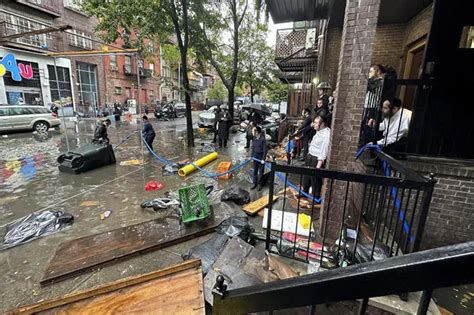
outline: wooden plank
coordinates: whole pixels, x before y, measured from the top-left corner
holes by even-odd
[[[68,314],[77,313],[97,314],[138,313],[171,314],[204,314],[203,286],[201,265],[199,260],[191,260],[180,264],[146,274],[134,276],[109,283],[92,289],[70,294],[28,306],[22,307],[8,313],[12,314],[53,313],[64,313]]]
[[[267,206],[269,202],[269,195],[266,195],[250,203],[243,206],[242,209],[245,212],[249,215],[251,215],[251,216],[256,214]],[[273,197],[273,202],[275,202],[279,197],[275,195]]]
[[[178,220],[169,220],[169,218],[151,221],[102,233],[64,242],[59,246],[47,269],[40,283],[43,286],[82,274],[91,270],[137,255],[171,246],[213,232],[220,222],[213,217],[209,217],[206,221],[193,223],[188,225],[180,225]]]

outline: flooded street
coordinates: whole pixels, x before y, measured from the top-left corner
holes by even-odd
[[[87,274],[43,288],[38,285],[59,244],[65,241],[161,218],[164,230],[168,225],[175,230],[179,216],[176,209],[172,209],[156,212],[151,209],[142,209],[139,204],[170,192],[173,196],[178,188],[197,183],[213,184],[216,192],[209,196],[216,218],[223,218],[235,213],[242,214],[240,208],[220,201],[218,191],[227,185],[229,181],[216,181],[196,172],[186,177],[163,175],[162,170],[163,164],[156,160],[142,145],[138,133],[140,126],[135,122],[112,123],[108,131],[111,144],[115,146],[128,139],[115,150],[117,163],[77,175],[63,173],[58,170],[57,156],[67,151],[65,131],[52,130],[45,137],[30,132],[6,134],[0,137],[0,232],[4,234],[8,223],[36,211],[51,210],[61,210],[74,216],[74,222],[72,226],[53,234],[0,252],[0,267],[2,287],[0,295],[1,307],[0,311],[82,289],[135,274],[147,272],[182,261],[180,254],[210,236],[203,237],[121,262],[91,274]],[[205,155],[203,148],[212,142],[212,133],[195,131],[196,147],[188,151],[185,141],[185,118],[167,122],[151,120],[156,132],[154,149],[162,157],[177,162]],[[78,123],[68,122],[68,137],[70,151],[91,142],[95,125],[95,120],[83,120]],[[246,151],[240,143],[244,140],[242,132],[231,135],[228,148],[219,152],[219,159],[205,168],[210,172],[215,172],[220,161],[231,161],[236,164],[246,158]],[[156,191],[145,191],[145,185],[150,180],[164,183],[166,188]],[[144,165],[119,165],[124,161],[133,159],[144,160]],[[232,181],[250,186],[245,176],[235,176]],[[102,220],[100,216],[107,210],[111,210],[110,216]],[[242,173],[249,170],[248,165]]]

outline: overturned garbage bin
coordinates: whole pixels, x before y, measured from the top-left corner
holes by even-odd
[[[88,144],[80,148],[75,151],[60,155],[57,160],[59,164],[59,171],[73,174],[77,174],[91,170],[103,166],[114,164],[116,161],[113,148],[110,144],[100,143],[96,143]]]

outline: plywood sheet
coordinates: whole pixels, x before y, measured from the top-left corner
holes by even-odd
[[[209,217],[205,222],[195,222],[189,225],[180,225],[178,220],[171,220],[168,218],[151,221],[106,232],[64,242],[60,245],[50,263],[40,284],[46,285],[75,276],[131,256],[163,248],[213,232],[220,222],[213,217]]]
[[[28,306],[12,311],[11,314],[23,314],[27,313],[48,314],[132,314],[205,314],[202,272],[199,260],[192,260],[181,264],[147,274],[135,276],[104,285],[103,286]]]
[[[261,210],[265,208],[269,203],[269,194],[265,196],[260,198],[248,204],[243,206],[242,209],[245,212],[250,215],[254,215],[256,214]],[[273,198],[273,202],[275,202],[278,198],[279,197],[274,195]]]

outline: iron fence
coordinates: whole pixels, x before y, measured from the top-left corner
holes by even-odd
[[[373,154],[377,162],[371,174],[365,174],[273,164],[270,176],[270,201],[275,194],[281,196],[278,202],[269,205],[264,218],[267,230],[266,249],[274,253],[317,265],[324,268],[335,268],[374,260],[378,260],[411,252],[418,251],[435,182],[434,178],[426,178],[407,168],[401,163],[384,153],[374,150]],[[325,183],[326,188],[320,200],[309,194],[307,187],[311,177]],[[281,182],[279,192],[274,188],[277,181]],[[317,190],[317,185],[312,186]],[[306,188],[305,192],[300,188]]]

